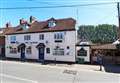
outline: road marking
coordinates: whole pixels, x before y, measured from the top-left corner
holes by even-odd
[[[18,80],[25,81],[33,83],[38,83],[38,82],[33,80],[21,78],[21,77],[14,76],[5,74],[0,74],[0,76],[1,76],[9,78]]]
[[[64,70],[63,73],[71,74],[76,75],[77,73],[77,71],[73,70]]]

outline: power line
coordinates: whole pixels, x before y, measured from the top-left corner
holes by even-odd
[[[93,6],[97,5],[95,6],[102,5],[115,4],[119,2],[107,2],[105,3],[98,3],[88,4],[84,4],[70,5],[66,5],[52,6],[47,6],[33,7],[1,7],[0,10],[12,10],[25,9],[34,9],[47,8],[69,8],[74,7],[87,6]]]
[[[30,3],[28,2],[33,3],[38,3],[48,5],[59,5],[61,4],[52,3],[43,1],[39,1],[27,0],[28,1],[23,1],[11,2],[13,3],[17,4],[15,3],[22,3],[20,2],[24,3],[22,2],[26,3]],[[7,2],[0,2],[2,4],[6,3],[7,4],[9,3]]]

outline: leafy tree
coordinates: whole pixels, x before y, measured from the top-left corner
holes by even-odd
[[[78,32],[78,39],[82,40],[85,39],[89,41],[92,41],[94,43],[111,43],[115,41],[116,39],[117,41],[117,26],[113,25],[106,24],[102,24],[100,25],[95,26],[93,25],[83,25],[79,26],[79,28],[77,32]]]

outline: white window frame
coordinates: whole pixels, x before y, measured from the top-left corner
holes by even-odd
[[[65,54],[65,52],[63,48],[57,48],[53,49],[53,55],[60,56],[64,56]]]
[[[54,39],[57,40],[63,40],[64,38],[64,33],[63,32],[59,32],[54,34]]]
[[[13,54],[17,54],[17,48],[8,48],[10,49],[10,53]]]
[[[31,40],[31,35],[24,35],[24,40],[27,41]]]
[[[16,42],[16,36],[15,35],[11,35],[10,38],[10,42]]]
[[[44,40],[44,34],[40,34],[39,36],[39,40]]]
[[[48,27],[55,27],[56,25],[55,21],[52,20],[48,22]]]
[[[27,48],[26,49],[26,54],[32,54],[32,47],[31,46]]]

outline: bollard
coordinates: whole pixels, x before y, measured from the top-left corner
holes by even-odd
[[[56,64],[56,57],[54,60],[55,66]]]

